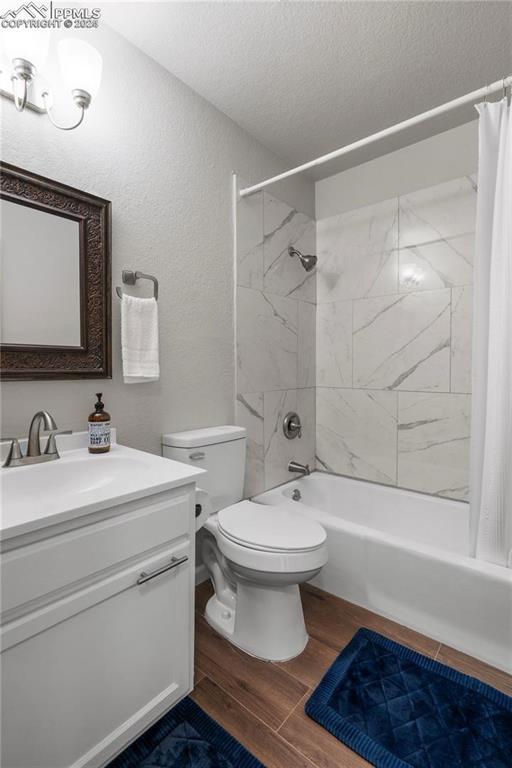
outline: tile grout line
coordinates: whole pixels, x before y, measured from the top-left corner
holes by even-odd
[[[239,706],[247,711],[250,715],[256,719],[273,733],[277,735],[278,730],[268,723],[266,722],[257,714],[245,704],[239,700],[234,692],[228,690],[218,681],[213,679],[209,674],[205,674],[205,678],[202,679],[207,678],[212,684],[216,686],[225,694],[229,697]]]
[[[453,285],[450,288],[450,312],[449,335],[449,389],[450,393],[453,393],[452,374],[453,376],[452,367],[453,341]]]
[[[290,718],[295,712],[299,706],[303,704],[306,698],[308,698],[311,694],[313,690],[309,686],[307,691],[290,711],[276,731],[276,733],[280,733],[281,730]],[[283,735],[282,738],[286,738]]]
[[[419,289],[406,291],[394,290],[386,293],[378,294],[369,294],[362,296],[349,295],[342,298],[335,298],[316,302],[317,306],[327,305],[341,303],[347,303],[351,301],[371,301],[375,299],[386,299],[395,296],[407,296],[413,294],[426,294],[450,290],[451,285],[445,285],[442,287],[424,289]],[[458,288],[471,287],[475,284],[472,282],[453,283],[453,287]],[[256,291],[261,290],[248,286],[238,286]],[[299,300],[312,304],[315,302],[305,299]],[[281,296],[278,294],[271,294],[277,296]],[[287,298],[285,295],[280,298]],[[408,250],[406,248],[399,250]]]
[[[354,326],[354,300],[350,300],[350,321],[351,325],[350,330],[350,344],[351,366],[351,389],[354,389]]]
[[[455,392],[451,392],[445,389],[415,389],[417,390],[400,388],[390,389],[380,389],[374,386],[372,387],[352,387],[335,385],[337,386],[324,385],[322,384],[317,386],[318,389],[341,390],[372,392],[397,392],[411,394],[425,394],[429,395],[446,394],[456,394],[469,395],[472,393],[467,391]],[[257,394],[257,390],[252,392],[240,393],[241,394]],[[307,389],[312,387],[302,387],[302,389]],[[282,391],[280,390],[267,390],[270,391]]]
[[[396,406],[395,442],[395,481],[394,486],[398,488],[399,486],[399,429],[400,407],[400,392],[396,390],[396,401],[395,408]]]
[[[298,387],[293,386],[289,387],[281,387],[273,389],[259,390],[247,390],[238,392],[237,395],[245,396],[248,395],[257,395],[265,392],[270,393],[286,392],[292,390],[324,389],[333,390],[341,390],[370,392],[398,392],[412,394],[424,394],[431,395],[444,394],[471,395],[471,391],[457,391],[452,392],[446,389],[406,389],[402,388],[390,389],[380,389],[374,386],[373,387],[328,385],[322,384]]]
[[[284,662],[277,662],[271,661],[270,664],[275,668],[286,674],[290,679],[301,684],[309,689],[310,687],[305,683],[298,677],[287,669],[278,665]]]
[[[396,416],[395,429],[395,479],[394,486],[398,488],[399,484],[399,457],[400,453],[399,448],[399,441],[400,397],[400,392],[396,390],[395,412]],[[397,243],[398,245],[396,259],[396,286],[397,294],[400,295],[400,288],[401,244],[400,240],[401,236],[401,196],[399,191],[397,198]]]
[[[277,733],[283,740],[299,754],[305,759],[309,761],[315,768],[323,768],[320,764],[314,761],[312,756],[309,755],[299,747],[295,747],[285,736],[280,733],[281,729],[296,710],[300,704],[304,701],[305,695],[292,710],[292,711],[280,727]],[[370,768],[370,764],[365,762],[369,768]],[[343,746],[343,741],[339,743]],[[360,758],[363,760],[365,758]],[[310,691],[311,694],[311,688]]]
[[[298,750],[293,744],[287,740],[276,730],[262,719],[245,705],[235,698],[231,693],[227,691],[218,683],[209,676],[206,673],[203,679],[208,679],[213,685],[217,687],[246,712],[290,748],[291,750],[305,759],[313,766],[317,768],[311,759]]]
[[[266,296],[287,300],[287,301],[302,302],[312,306],[316,306],[316,302],[312,299],[300,298],[293,296],[281,294],[267,289],[244,285],[236,285],[237,289],[241,289],[264,294]],[[384,294],[386,295],[375,297],[369,297],[372,298],[383,298],[384,296],[395,295],[393,294]],[[340,301],[348,301],[351,299],[344,299]],[[444,290],[442,289],[431,289],[434,290]],[[327,303],[334,303],[332,302],[324,302]]]

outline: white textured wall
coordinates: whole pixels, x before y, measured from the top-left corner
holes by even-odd
[[[474,173],[477,167],[478,153],[478,119],[471,122],[439,134],[327,178],[316,183],[316,216],[318,220],[358,208]]]
[[[119,284],[122,267],[131,267],[155,274],[160,281],[161,379],[155,384],[123,385],[119,341],[119,300],[113,296],[113,379],[93,381],[6,382],[2,391],[2,433],[25,435],[31,415],[40,407],[52,411],[60,427],[83,429],[97,390],[103,390],[106,407],[112,414],[120,442],[158,453],[161,432],[231,422],[234,418],[234,367],[231,172],[235,171],[253,183],[283,170],[286,166],[221,113],[104,24],[100,30],[86,37],[99,49],[105,62],[102,88],[82,127],[67,134],[54,129],[44,117],[28,112],[18,116],[11,104],[2,102],[2,160],[112,200],[113,210],[113,285]],[[275,191],[295,207],[311,215],[314,207],[313,182],[299,178]]]

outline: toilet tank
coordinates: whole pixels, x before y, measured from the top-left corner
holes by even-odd
[[[200,485],[210,496],[214,512],[242,500],[245,469],[246,435],[245,428],[234,426],[219,426],[166,434],[162,435],[162,456],[207,470],[208,474],[200,479]]]

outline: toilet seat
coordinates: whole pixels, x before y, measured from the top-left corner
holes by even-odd
[[[299,512],[295,513],[288,511],[281,507],[255,504],[254,502],[244,501],[226,508],[209,518],[204,527],[215,536],[220,552],[233,564],[263,573],[286,574],[306,573],[322,567],[327,561],[326,533],[320,524],[303,517]]]
[[[315,521],[307,518],[285,507],[264,505],[246,500],[220,510],[218,514],[218,527],[221,534],[235,544],[263,552],[288,554],[293,553],[305,553],[320,548],[326,541],[326,531]]]

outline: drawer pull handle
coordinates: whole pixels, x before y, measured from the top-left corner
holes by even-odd
[[[189,560],[188,559],[188,556],[183,556],[179,558],[172,557],[170,563],[150,573],[142,572],[137,580],[137,584],[140,585],[170,570],[175,568]]]
[[[205,458],[205,453],[201,451],[197,451],[197,452],[192,453],[188,456],[192,461],[196,461],[201,460]]]

